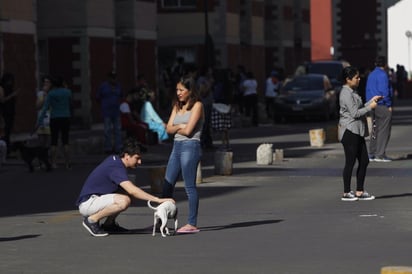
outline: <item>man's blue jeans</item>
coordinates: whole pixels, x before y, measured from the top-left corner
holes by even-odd
[[[186,141],[175,141],[167,164],[165,179],[163,196],[167,197],[167,196],[171,197],[175,185],[179,175],[182,174],[185,186],[186,193],[189,201],[189,209],[188,224],[196,226],[197,220],[199,201],[196,185],[197,168],[201,155],[201,148],[199,140],[188,140]],[[164,193],[169,192],[171,193]]]
[[[104,149],[106,152],[110,152],[114,149],[116,153],[120,152],[122,147],[121,132],[121,123],[120,116],[115,116],[111,117],[104,117]],[[112,144],[112,139],[114,136],[114,148]]]

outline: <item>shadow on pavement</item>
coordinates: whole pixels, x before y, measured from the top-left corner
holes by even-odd
[[[401,194],[396,194],[390,195],[376,196],[376,199],[386,199],[399,198],[408,197],[412,196],[412,193],[405,193]]]
[[[282,222],[283,220],[281,219],[279,220],[269,220],[255,221],[251,221],[235,223],[230,224],[226,225],[209,226],[205,227],[200,227],[201,231],[213,231],[217,230],[230,229],[239,228],[256,226],[263,225],[278,223]]]
[[[36,238],[42,235],[38,234],[28,234],[30,235],[25,235],[10,237],[0,237],[0,242],[13,241],[22,240],[27,239]]]

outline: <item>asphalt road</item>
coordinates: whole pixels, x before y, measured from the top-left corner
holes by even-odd
[[[388,148],[388,154],[397,160],[390,163],[370,163],[365,188],[378,198],[373,201],[341,202],[340,197],[343,186],[341,176],[343,165],[343,152],[340,143],[328,143],[320,148],[309,146],[308,129],[333,125],[334,122],[311,121],[277,125],[262,125],[257,128],[231,129],[231,145],[234,155],[233,176],[214,175],[213,152],[205,152],[202,161],[203,183],[199,185],[200,202],[199,221],[200,233],[193,235],[179,235],[163,238],[158,233],[155,238],[147,228],[153,223],[153,213],[143,201],[138,201],[118,218],[120,224],[131,229],[130,234],[93,238],[81,225],[81,217],[73,204],[86,177],[104,155],[77,155],[72,170],[58,169],[50,173],[39,171],[28,173],[24,165],[15,159],[0,170],[1,197],[0,202],[0,273],[259,273],[304,274],[311,273],[358,274],[380,273],[381,267],[395,265],[412,265],[412,184],[412,150],[411,137],[412,106],[405,103],[394,111],[392,136]],[[256,166],[256,147],[265,142],[274,144],[274,148],[284,149],[284,161],[266,166]],[[179,182],[176,194],[180,224],[184,225],[187,217],[187,202],[182,182]],[[163,162],[167,157],[170,146],[149,147],[146,164]],[[149,191],[147,171],[144,167],[136,170],[136,184]]]

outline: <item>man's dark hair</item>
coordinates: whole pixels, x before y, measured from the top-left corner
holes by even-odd
[[[141,151],[140,150],[140,146],[137,140],[133,138],[128,138],[124,141],[123,146],[123,148],[120,154],[120,157],[123,157],[126,153],[130,155],[136,155],[136,154],[140,155]]]
[[[378,67],[385,67],[386,65],[386,57],[384,56],[378,56],[377,58],[376,56],[375,62],[375,66]]]

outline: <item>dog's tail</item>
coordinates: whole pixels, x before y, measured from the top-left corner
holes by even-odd
[[[151,201],[149,199],[147,202],[148,207],[154,210],[155,210],[157,209],[158,208],[151,205]]]

